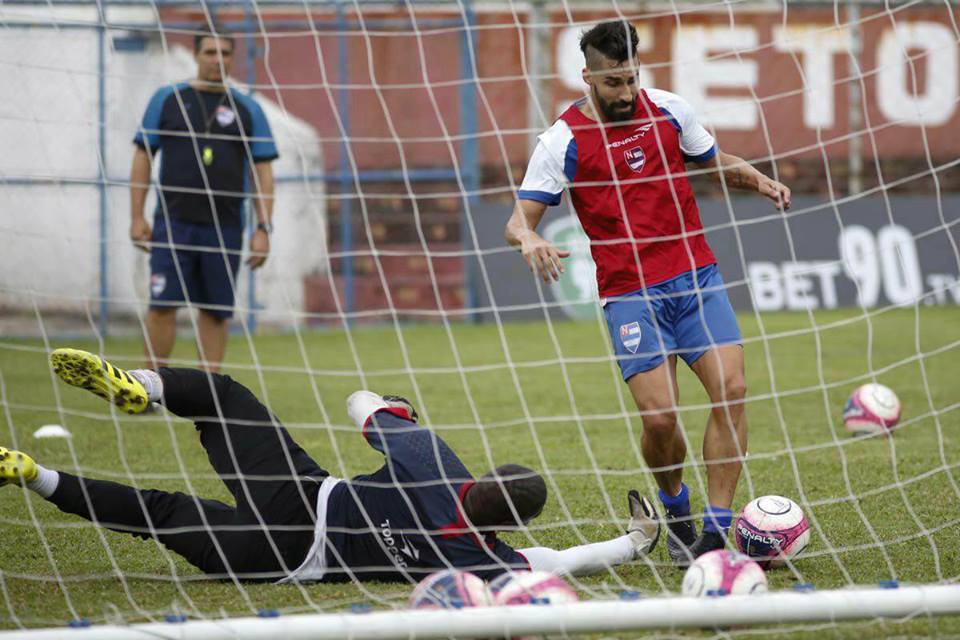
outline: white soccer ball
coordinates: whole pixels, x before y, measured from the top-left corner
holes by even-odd
[[[767,580],[763,569],[755,562],[745,555],[724,549],[720,549],[706,553],[695,560],[686,571],[682,583],[682,595],[689,597],[744,595],[767,592]]]
[[[795,502],[788,498],[774,495],[758,497],[746,505],[741,512],[735,524],[735,536],[737,548],[763,567],[779,567],[796,556],[808,546],[811,534],[807,520],[803,511]]]
[[[514,571],[502,575],[492,581],[489,587],[494,604],[503,606],[510,605],[537,604],[562,604],[575,602],[579,600],[577,593],[565,580],[552,573],[540,571]]]
[[[491,604],[490,595],[483,580],[469,572],[451,569],[434,573],[426,577],[418,584],[410,598],[409,607],[415,609],[458,609],[466,607],[487,606]]]
[[[870,383],[855,389],[844,407],[843,416],[845,428],[854,435],[866,435],[889,434],[890,430],[899,422],[901,415],[901,404],[895,393],[889,388],[883,385]]]

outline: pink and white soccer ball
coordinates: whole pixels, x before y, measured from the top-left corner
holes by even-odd
[[[579,601],[577,593],[566,581],[554,574],[542,571],[516,571],[501,575],[490,583],[489,589],[495,605],[551,604],[550,605],[571,603]]]
[[[490,595],[483,580],[469,572],[451,569],[434,573],[426,577],[418,584],[410,598],[409,607],[415,609],[458,609],[466,607],[487,606],[491,604]]]
[[[851,433],[857,435],[864,435],[887,434],[899,422],[901,415],[901,404],[895,393],[889,388],[883,385],[871,383],[863,385],[855,390],[848,400],[844,408],[843,417],[845,428]]]
[[[724,549],[720,549],[706,553],[695,560],[686,571],[681,588],[683,596],[694,597],[738,595],[748,595],[767,591],[767,580],[764,570],[754,561],[740,553]]]
[[[808,522],[802,509],[792,500],[783,496],[770,495],[757,498],[746,505],[741,512],[734,527],[737,549],[764,567],[780,567],[801,552],[809,545],[811,535]]]

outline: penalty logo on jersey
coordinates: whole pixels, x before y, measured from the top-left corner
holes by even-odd
[[[638,322],[632,322],[632,323],[621,325],[620,330],[620,339],[625,348],[632,353],[637,353],[640,344],[641,336],[641,329]]]
[[[625,159],[630,168],[636,172],[641,172],[645,164],[645,155],[643,149],[640,147],[635,147],[624,152]]]

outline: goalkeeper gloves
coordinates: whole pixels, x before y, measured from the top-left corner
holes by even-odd
[[[627,533],[633,543],[635,551],[635,560],[651,552],[657,544],[660,534],[660,520],[650,501],[645,497],[641,497],[636,490],[630,490],[627,495],[631,518],[627,528]]]

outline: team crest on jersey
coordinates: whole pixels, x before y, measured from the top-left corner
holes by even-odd
[[[234,111],[224,104],[217,107],[216,114],[216,119],[221,127],[227,127],[235,121],[236,115]]]
[[[154,297],[158,296],[166,289],[166,277],[162,274],[152,274],[150,284],[151,291]]]
[[[624,324],[620,326],[620,339],[625,348],[632,353],[637,353],[640,344],[641,336],[641,329],[638,322],[633,322],[628,324]]]
[[[630,168],[636,172],[641,172],[645,164],[645,155],[643,149],[640,147],[635,147],[625,151],[624,154],[625,159]]]

